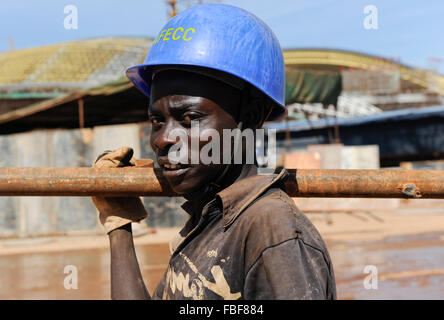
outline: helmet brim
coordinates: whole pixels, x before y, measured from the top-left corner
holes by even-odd
[[[154,66],[150,65],[142,64],[127,68],[126,75],[136,88],[149,98],[150,97],[151,85],[153,77]],[[272,110],[266,121],[276,121],[283,117],[286,111],[285,107],[278,102],[271,98],[273,105]]]

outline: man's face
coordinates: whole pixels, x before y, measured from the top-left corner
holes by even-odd
[[[157,160],[162,169],[165,177],[174,191],[179,194],[186,194],[197,190],[215,180],[220,175],[224,168],[223,164],[202,164],[199,160],[199,164],[191,164],[191,121],[198,121],[200,133],[206,129],[212,129],[218,132],[222,146],[223,129],[232,129],[237,128],[236,116],[240,103],[240,92],[230,86],[216,80],[190,72],[167,70],[156,75],[152,84],[149,111],[149,117],[152,124],[152,131],[150,139],[151,147],[156,154]],[[171,133],[174,129],[183,130],[187,137],[188,159],[187,164],[178,164],[173,167],[168,159],[168,153],[172,146],[179,141]],[[199,152],[210,141],[203,141],[199,139],[198,146]]]

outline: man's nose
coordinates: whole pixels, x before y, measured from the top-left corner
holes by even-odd
[[[172,121],[169,121],[165,123],[165,124],[154,140],[154,143],[155,147],[159,149],[159,151],[167,153],[170,148],[179,141],[179,137],[178,136],[173,134],[175,132],[172,130],[177,129]]]

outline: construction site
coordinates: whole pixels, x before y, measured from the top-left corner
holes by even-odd
[[[277,121],[266,122],[264,128],[276,131],[277,166],[288,170],[295,184],[288,187],[288,192],[297,206],[313,223],[326,243],[334,268],[338,299],[444,299],[444,77],[436,70],[416,67],[402,63],[399,58],[377,56],[363,52],[328,48],[284,48],[286,114]],[[147,114],[148,100],[124,75],[129,67],[141,64],[156,40],[154,34],[150,37],[100,37],[0,52],[0,299],[110,299],[110,261],[109,242],[91,198],[92,193],[110,196],[105,189],[97,190],[87,171],[84,176],[68,169],[90,168],[100,152],[126,146],[133,148],[135,159],[157,159],[149,144],[152,127]],[[188,216],[180,207],[185,199],[167,193],[155,164],[145,171],[151,182],[143,191],[125,194],[141,195],[149,217],[133,227],[135,246],[145,284],[150,292],[156,288],[168,266],[170,255],[169,242],[186,223]],[[75,266],[78,271],[78,285],[68,291],[64,285],[66,266]],[[57,186],[66,177],[81,180],[82,185],[69,190]],[[164,4],[172,18],[183,9],[172,0]],[[46,171],[33,171],[29,168],[60,168],[60,180]]]

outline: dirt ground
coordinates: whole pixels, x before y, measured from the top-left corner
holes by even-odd
[[[339,299],[444,299],[444,207],[440,203],[429,202],[418,205],[414,202],[408,202],[396,211],[341,213],[312,213],[308,215],[320,232],[327,244],[332,259],[336,277],[338,295]],[[0,240],[0,299],[110,299],[110,287],[108,239],[104,234],[100,236],[77,236]],[[153,230],[135,239],[137,254],[147,288],[152,292],[161,278],[169,260],[168,240],[179,230],[177,228]],[[64,288],[65,266],[76,266],[78,273],[78,288],[68,290]],[[372,282],[369,274],[365,272],[367,265],[373,272]]]

